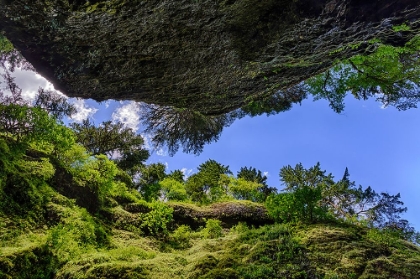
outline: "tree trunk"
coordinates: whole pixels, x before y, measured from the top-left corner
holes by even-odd
[[[129,1],[124,0],[94,1],[58,0],[46,1],[0,0],[0,29],[37,71],[51,81],[57,89],[72,97],[92,98],[99,101],[110,99],[128,99],[197,110],[205,114],[217,114],[241,107],[251,100],[256,100],[272,94],[278,90],[288,88],[330,67],[338,59],[345,59],[357,53],[370,53],[376,46],[368,41],[378,37],[382,42],[400,46],[420,32],[420,7],[417,0],[297,0],[183,0],[171,1],[167,0]],[[391,27],[406,23],[412,30],[396,32]]]

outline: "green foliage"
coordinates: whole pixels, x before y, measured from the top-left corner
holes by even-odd
[[[280,171],[281,180],[287,188],[285,193],[270,195],[266,201],[267,212],[278,222],[299,222],[299,225],[281,224],[251,228],[241,223],[227,234],[223,233],[221,220],[208,219],[204,228],[197,233],[174,217],[174,207],[180,215],[179,207],[156,201],[147,203],[137,191],[128,188],[121,175],[122,170],[104,155],[91,156],[84,147],[75,143],[72,131],[60,125],[55,119],[39,108],[34,109],[22,106],[11,107],[19,121],[27,123],[21,129],[40,125],[18,138],[14,133],[3,132],[0,137],[0,277],[9,278],[262,278],[364,278],[416,278],[419,268],[420,258],[418,248],[402,239],[412,240],[419,236],[399,215],[405,211],[399,195],[377,194],[370,188],[357,188],[346,170],[342,179],[337,182],[317,165],[307,170],[300,164],[295,167],[287,166]],[[167,177],[164,165],[137,166],[135,172],[140,175],[135,182],[148,199],[188,200],[188,196],[202,204],[225,199],[230,195],[238,199],[264,200],[265,178],[253,168],[243,168],[238,178],[232,177],[228,167],[210,160],[200,165],[198,173],[190,177],[184,185],[182,173],[174,172]],[[54,189],[60,189],[60,182],[68,188],[63,194],[85,187],[96,194],[101,205],[97,218],[75,205],[76,201],[57,194]],[[233,202],[202,208],[192,204],[198,215],[191,217],[216,216],[224,221],[223,226],[229,226],[229,210],[245,215],[244,208],[231,205],[245,202]],[[342,223],[334,226],[301,224],[327,220],[331,216],[351,221],[355,224]],[[62,172],[69,181],[57,181]],[[361,224],[364,219],[366,224],[379,228],[369,229]],[[161,247],[172,247],[163,253]],[[153,237],[141,237],[142,233]]]
[[[283,167],[280,171],[281,180],[286,187],[285,190],[290,193],[269,196],[266,203],[269,214],[276,220],[289,221],[295,221],[312,222],[327,219],[327,207],[322,203],[323,195],[322,197],[323,189],[327,188],[334,183],[331,175],[326,176],[325,171],[321,171],[319,163],[306,171],[300,163],[294,169],[290,166]]]
[[[124,127],[124,123],[113,123],[110,121],[104,122],[97,127],[88,120],[84,120],[81,124],[77,123],[73,123],[70,125],[75,132],[77,141],[85,147],[90,152],[94,155],[104,154],[111,158],[117,156],[114,160],[120,168],[128,172],[133,177],[134,177],[138,168],[143,166],[143,162],[147,160],[149,156],[149,152],[143,148],[144,141],[141,135],[137,135],[131,128]]]
[[[304,87],[300,85],[297,85],[292,87],[285,90],[277,90],[272,94],[261,99],[255,100],[250,100],[246,105],[241,108],[242,112],[252,117],[264,114],[264,113],[268,116],[273,115],[290,110],[294,103],[299,103],[307,97],[307,94]]]
[[[73,177],[74,181],[79,185],[90,188],[97,196],[100,202],[104,202],[106,196],[110,195],[110,193],[114,186],[114,178],[117,174],[118,170],[114,162],[110,160],[104,155],[99,155],[87,158],[85,161],[76,163],[71,170]]]
[[[148,233],[157,236],[162,236],[168,234],[168,224],[172,221],[173,215],[173,209],[162,202],[155,201],[150,204],[152,209],[149,213],[141,214],[142,222],[141,227]]]
[[[257,171],[256,169],[251,167],[248,168],[243,166],[237,174],[237,179],[242,178],[246,180],[246,181],[255,182],[261,184],[261,186],[258,190],[262,195],[261,200],[258,201],[265,201],[265,200],[270,194],[278,192],[277,191],[277,189],[273,187],[269,187],[266,182],[267,178],[260,170]]]
[[[29,156],[21,146],[16,147],[16,143],[13,139],[7,140],[0,137],[0,211],[7,212],[8,214],[26,216],[26,218],[35,220],[39,219],[39,212],[42,212],[42,208],[50,198],[51,190],[47,185],[46,181],[52,177],[55,171],[53,166],[47,158],[38,158]]]
[[[8,53],[15,49],[14,48],[14,47],[10,41],[0,33],[0,55],[3,55],[4,53]]]
[[[242,178],[235,178],[231,176],[222,175],[219,182],[223,187],[227,188],[227,192],[235,199],[240,200],[249,200],[255,202],[260,202],[264,200],[264,195],[261,190],[264,186],[256,182],[246,180]]]
[[[404,23],[403,24],[396,26],[394,26],[392,27],[393,31],[398,32],[405,31],[409,31],[411,28]]]
[[[221,175],[226,174],[232,174],[228,166],[225,166],[215,161],[210,159],[203,163],[198,167],[199,172],[189,177],[186,183],[186,191],[193,201],[205,204],[208,203],[217,201],[223,198],[225,194],[225,190],[221,186],[219,182]]]
[[[176,171],[171,171],[170,174],[167,175],[168,178],[171,178],[181,183],[184,183],[184,173],[180,170],[174,170]]]
[[[377,243],[381,245],[381,246],[388,247],[388,248],[392,246],[396,247],[401,246],[400,242],[401,238],[399,234],[396,231],[388,229],[383,229],[371,228],[373,229],[369,229],[366,235],[366,238]]]
[[[51,250],[62,263],[64,263],[74,258],[76,258],[88,250],[93,249],[96,242],[95,227],[90,216],[82,211],[82,213],[67,217],[64,224],[59,224],[55,227],[51,229],[47,243]]]
[[[267,199],[265,203],[266,208],[268,213],[275,221],[280,223],[283,222],[287,222],[294,221],[298,220],[297,214],[297,210],[295,208],[295,204],[294,202],[295,198],[293,193],[279,193],[281,194],[270,195]]]
[[[326,99],[330,102],[330,106],[337,112],[342,112],[344,108],[344,99],[349,91],[355,98],[365,100],[373,96],[385,106],[391,105],[395,106],[398,110],[404,110],[416,107],[420,97],[417,89],[420,83],[420,70],[418,58],[418,52],[420,49],[420,36],[416,36],[404,46],[400,47],[396,47],[379,43],[375,41],[370,42],[375,50],[371,55],[357,55],[335,66],[331,69],[321,74],[306,81],[308,91],[313,95],[315,99]],[[407,26],[403,25],[394,28],[395,32],[406,31]]]
[[[167,146],[170,155],[174,155],[178,150],[181,145],[184,152],[197,154],[201,153],[205,144],[218,140],[223,129],[231,124],[235,117],[230,117],[229,114],[213,116],[204,115],[198,111],[190,109],[165,106],[160,107],[156,105],[144,106],[141,117],[146,126],[145,132],[153,135],[152,140],[156,147]]]
[[[190,227],[186,225],[181,225],[170,235],[170,239],[172,246],[178,249],[185,249],[191,247],[191,245],[190,241],[192,237],[192,232]]]
[[[210,238],[210,239],[214,238],[218,238],[222,236],[223,234],[223,230],[221,226],[221,221],[214,219],[209,219],[206,221],[206,225],[205,227],[202,231],[204,238]]]
[[[4,136],[15,138],[17,142],[21,142],[40,141],[48,139],[50,133],[54,128],[54,122],[50,120],[47,114],[41,109],[11,104],[9,105],[4,105],[0,104],[0,134]]]
[[[57,266],[53,255],[46,245],[42,244],[43,245],[35,245],[14,253],[12,257],[1,257],[0,253],[0,278],[11,279],[40,279],[51,278],[56,270]]]
[[[157,200],[159,198],[159,194],[162,186],[158,183],[166,177],[165,170],[166,166],[161,163],[154,163],[140,168],[140,178],[137,184],[140,192],[147,201]]]
[[[184,184],[178,181],[171,178],[166,178],[160,182],[160,198],[166,201],[184,201],[188,198],[186,190]]]

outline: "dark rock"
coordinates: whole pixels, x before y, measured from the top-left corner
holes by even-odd
[[[255,100],[272,94],[278,90],[288,88],[330,67],[336,59],[348,58],[356,53],[362,53],[370,46],[366,43],[357,49],[346,47],[377,38],[391,44],[402,45],[419,32],[418,21],[420,10],[417,0],[375,0],[371,1],[353,0],[344,1],[330,0],[269,0],[265,1],[255,0],[187,0],[171,1],[167,0],[131,1],[123,0],[101,1],[76,1],[62,0],[42,1],[2,1],[0,7],[0,29],[38,72],[48,78],[59,90],[72,97],[92,98],[99,101],[109,99],[128,99],[197,110],[205,114],[221,114],[243,106],[251,99]],[[404,23],[411,27],[411,31],[396,37],[391,27]]]
[[[250,202],[243,202],[234,201],[230,202],[217,203],[204,207],[199,207],[183,203],[172,203],[168,205],[173,208],[173,222],[178,225],[188,225],[193,229],[197,229],[201,226],[205,226],[207,219],[216,219],[221,221],[223,227],[229,228],[241,222],[246,223],[251,226],[259,226],[273,223],[273,221],[267,214],[266,208],[262,205]]]

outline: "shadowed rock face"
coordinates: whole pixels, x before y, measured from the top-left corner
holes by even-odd
[[[325,0],[176,0],[147,0],[78,1],[62,0],[38,1],[2,0],[0,4],[0,28],[16,47],[38,72],[46,77],[60,90],[72,97],[92,98],[99,101],[110,99],[124,100],[128,99],[197,110],[205,114],[221,114],[272,94],[278,90],[288,88],[330,67],[336,59],[342,59],[373,48],[367,41],[376,37],[389,44],[401,45],[418,33],[420,28],[420,6],[416,0],[329,1]],[[411,32],[393,32],[392,27],[404,23],[411,27]],[[360,48],[350,47],[360,43]]]

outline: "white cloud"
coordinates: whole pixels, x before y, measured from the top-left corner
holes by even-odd
[[[30,90],[22,90],[22,96],[24,100],[32,102],[33,101],[34,101],[36,94],[37,96],[38,90],[34,91]]]
[[[46,90],[55,91],[60,94],[66,96],[60,92],[55,90],[53,84],[39,74],[33,71],[28,70],[24,70],[17,68],[11,74],[15,79],[16,84],[22,89],[22,96],[25,100],[30,101],[34,100],[39,88],[42,88]]]
[[[263,175],[267,177],[269,177],[269,173],[270,172],[266,171],[262,173],[264,174]]]
[[[160,156],[167,156],[167,152],[162,148],[159,148],[156,152],[157,155]]]
[[[182,168],[181,171],[184,175],[184,179],[186,179],[191,175],[193,171],[192,169]]]
[[[140,107],[138,103],[133,101],[129,102],[129,103],[118,108],[114,111],[111,118],[113,122],[119,122],[123,123],[126,127],[131,128],[135,133],[139,129],[140,119],[139,113],[140,111]]]
[[[152,150],[153,148],[152,140],[151,139],[151,135],[149,134],[142,133],[141,136],[143,137],[144,141],[144,148],[149,149],[147,150]]]
[[[75,121],[76,122],[81,122],[86,119],[91,117],[99,110],[97,109],[92,107],[88,107],[85,102],[85,100],[81,99],[78,98],[73,104],[75,107],[77,111],[77,113],[73,115],[72,115],[71,119]]]

